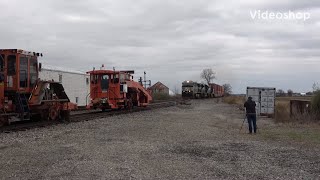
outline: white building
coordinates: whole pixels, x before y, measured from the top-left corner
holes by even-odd
[[[43,65],[40,72],[39,73],[39,78],[42,80],[53,80],[56,82],[61,82],[71,102],[75,103],[79,106],[84,106],[87,104],[86,101],[89,102],[90,97],[88,95],[90,92],[90,76],[84,72],[74,70],[66,68],[50,66],[48,65]]]

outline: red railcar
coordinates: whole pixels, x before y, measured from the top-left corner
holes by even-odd
[[[104,70],[94,70],[86,73],[90,74],[90,95],[91,101],[87,108],[92,109],[100,108],[103,111],[107,109],[121,109],[123,108],[130,109],[134,106],[146,106],[151,102],[152,98],[150,94],[140,83],[133,81],[132,77],[133,71],[126,71]]]
[[[224,95],[224,90],[223,86],[213,83],[211,83],[210,86],[213,91],[214,97],[223,97]]]

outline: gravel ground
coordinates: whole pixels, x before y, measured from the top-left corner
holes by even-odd
[[[243,114],[234,107],[211,100],[193,100],[190,105],[180,105],[172,107],[116,116],[77,123],[61,124],[56,126],[6,134],[0,134],[0,179],[7,179],[155,179],[320,179],[320,151],[317,145],[306,146],[300,143],[290,143],[286,141],[274,141],[262,138],[261,134],[253,135],[246,134],[245,129],[239,134],[239,129],[243,119]],[[259,119],[258,124],[260,133],[266,127],[270,128],[277,126],[268,119]]]

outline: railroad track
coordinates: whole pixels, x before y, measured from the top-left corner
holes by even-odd
[[[167,107],[174,106],[178,103],[175,101],[168,101],[166,102],[162,102],[152,103],[150,104],[146,107],[135,107],[134,109],[128,110],[124,110],[108,111],[104,112],[100,111],[85,111],[73,113],[70,116],[70,120],[66,122],[56,121],[42,120],[44,121],[28,121],[16,123],[14,123],[8,126],[2,127],[0,127],[0,133],[7,133],[21,131],[26,131],[30,129],[41,128],[53,126],[59,124],[64,124],[73,123],[85,121],[112,116],[131,113],[144,111],[149,110]]]

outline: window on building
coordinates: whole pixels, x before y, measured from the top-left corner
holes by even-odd
[[[16,56],[14,55],[9,55],[7,58],[8,66],[8,70],[7,74],[11,76],[16,74]]]
[[[59,74],[59,82],[62,83],[62,74]]]
[[[21,56],[19,60],[20,60],[20,64],[19,65],[20,69],[19,74],[20,87],[25,88],[27,87],[28,77],[28,58],[26,57]]]
[[[75,97],[76,99],[76,103],[77,105],[79,101],[79,97]]]
[[[5,67],[4,68],[5,64],[4,65],[5,61],[4,58],[5,60],[5,56],[6,55],[2,54],[0,56],[0,72],[3,72]]]
[[[89,85],[89,78],[86,78],[86,84]]]

